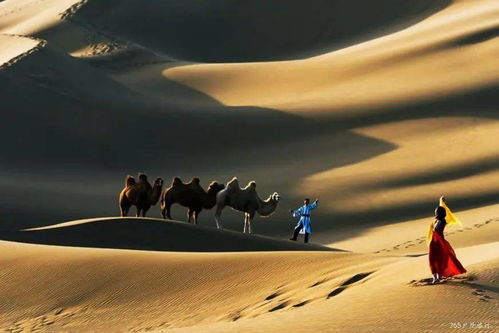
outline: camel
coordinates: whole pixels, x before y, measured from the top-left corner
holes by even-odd
[[[170,211],[172,204],[177,203],[188,208],[188,222],[191,223],[197,224],[199,214],[204,209],[210,209],[214,207],[216,203],[216,194],[226,187],[222,184],[220,184],[215,181],[211,182],[206,191],[201,187],[199,178],[193,178],[189,183],[184,184],[179,177],[175,177],[172,182],[171,186],[163,191],[161,195],[161,211],[163,218],[171,219]]]
[[[136,216],[138,217],[142,214],[143,218],[151,206],[155,205],[158,201],[162,190],[163,181],[160,177],[156,179],[153,186],[149,183],[146,175],[141,173],[138,174],[138,183],[133,176],[128,175],[125,180],[125,187],[121,192],[119,198],[119,203],[121,215],[122,217],[127,216],[131,206],[135,205],[137,208],[137,212]]]
[[[276,191],[265,200],[262,200],[258,195],[256,191],[256,182],[252,181],[244,188],[240,189],[239,182],[235,176],[227,185],[225,189],[221,190],[217,195],[216,200],[216,204],[215,221],[218,229],[222,229],[221,219],[220,219],[222,211],[226,205],[235,210],[240,211],[245,213],[243,233],[252,233],[251,227],[251,223],[256,213],[263,217],[267,217],[274,213],[277,207],[279,200],[279,195]]]

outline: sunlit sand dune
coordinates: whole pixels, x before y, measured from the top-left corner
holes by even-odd
[[[168,78],[208,94],[226,105],[254,105],[292,111],[307,116],[318,114],[324,116],[348,114],[357,109],[370,109],[418,102],[496,85],[499,74],[499,67],[496,57],[498,51],[499,5],[494,1],[454,1],[446,8],[432,16],[404,30],[376,39],[316,57],[302,60],[275,63],[233,64],[217,64],[184,66],[167,69],[162,73]]]
[[[189,332],[428,332],[455,331],[464,324],[469,332],[497,331],[499,205],[498,85],[499,81],[499,2],[492,0],[417,0],[287,1],[284,7],[281,1],[77,0],[0,0],[0,98],[2,102],[0,178],[0,332],[126,332],[130,331]],[[235,175],[243,186],[254,179],[262,199],[277,191],[281,199],[275,214],[265,219],[257,217],[252,225],[255,235],[242,234],[243,215],[225,208],[222,216],[226,230],[216,230],[212,211],[204,210],[197,225],[185,224],[185,208],[173,205],[173,221],[160,219],[157,205],[150,208],[148,218],[94,218],[119,214],[117,200],[127,174],[141,172],[164,179],[166,187],[175,175],[186,181],[198,176],[204,189],[213,179],[225,184]],[[468,273],[431,286],[425,234],[441,194],[462,221],[462,227],[446,228],[445,234]],[[288,241],[296,221],[288,214],[307,197],[320,199],[320,206],[313,212],[311,244]]]
[[[470,266],[469,278],[456,279],[435,287],[419,286],[407,278],[418,279],[427,276],[426,258],[375,257],[350,253],[299,252],[229,253],[207,254],[88,249],[52,247],[2,242],[2,316],[0,323],[5,330],[88,331],[101,330],[128,331],[165,330],[184,327],[188,330],[209,331],[307,330],[313,328],[329,331],[368,331],[386,327],[387,315],[391,320],[390,327],[396,330],[416,327],[423,330],[446,330],[454,322],[482,321],[497,326],[494,308],[497,304],[494,282],[497,278],[497,243],[461,249],[457,253]],[[439,312],[428,306],[428,298],[439,308]]]

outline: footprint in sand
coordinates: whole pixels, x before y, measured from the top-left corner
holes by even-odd
[[[240,312],[238,311],[234,312],[229,315],[229,320],[233,321],[237,321],[238,320],[242,317]]]
[[[327,295],[327,299],[328,299],[337,295],[344,291],[347,288],[343,287],[338,287]]]
[[[278,291],[276,292],[272,294],[271,294],[264,299],[267,301],[271,300],[273,299],[281,295],[282,294]]]
[[[364,279],[368,276],[372,274],[374,272],[368,272],[364,273],[359,273],[355,275],[340,285],[342,286],[346,286],[354,283]]]
[[[309,300],[305,300],[305,301],[292,305],[292,307],[301,307],[309,303],[311,301]]]
[[[314,284],[308,287],[308,288],[312,288],[322,284],[328,280],[321,280],[314,283]]]
[[[337,295],[344,291],[347,287],[356,282],[360,281],[364,279],[368,276],[374,272],[367,272],[365,273],[360,273],[353,276],[341,284],[340,286],[329,293],[326,298],[328,299]]]
[[[481,289],[474,289],[476,290],[472,291],[472,294],[478,297],[479,301],[485,302],[489,302],[489,301],[494,298],[488,295],[487,295],[485,291]]]
[[[287,302],[284,302],[274,307],[267,312],[272,312],[283,309],[290,303],[286,301]]]

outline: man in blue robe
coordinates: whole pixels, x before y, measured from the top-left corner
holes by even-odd
[[[306,243],[308,243],[310,232],[311,234],[311,223],[310,212],[318,206],[318,198],[310,205],[310,199],[306,198],[304,201],[304,205],[299,208],[295,210],[290,210],[294,217],[300,217],[300,219],[294,230],[293,236],[290,240],[296,241],[299,234],[305,234],[304,241]]]

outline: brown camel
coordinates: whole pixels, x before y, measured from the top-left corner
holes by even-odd
[[[216,202],[216,194],[224,188],[224,185],[213,181],[208,187],[206,191],[201,187],[199,178],[193,178],[189,183],[184,184],[179,177],[175,177],[172,182],[171,186],[163,191],[161,197],[161,211],[163,218],[171,219],[171,206],[176,203],[188,208],[188,222],[191,223],[197,224],[198,217],[202,209],[209,209],[213,208]]]
[[[125,187],[121,192],[119,198],[119,204],[122,217],[127,216],[131,206],[135,205],[137,208],[137,217],[141,215],[145,217],[147,212],[151,206],[155,205],[158,201],[162,190],[163,181],[160,177],[156,179],[153,186],[149,183],[146,175],[141,173],[138,174],[138,183],[133,176],[127,175],[125,182]]]
[[[226,185],[228,186],[217,194],[216,203],[215,221],[218,229],[222,228],[220,217],[225,206],[228,206],[235,210],[240,211],[245,213],[243,232],[251,233],[251,223],[256,213],[266,218],[275,212],[279,201],[279,196],[276,191],[265,200],[262,200],[258,195],[256,191],[256,183],[253,181],[249,182],[245,188],[240,188],[237,178],[235,177]]]

